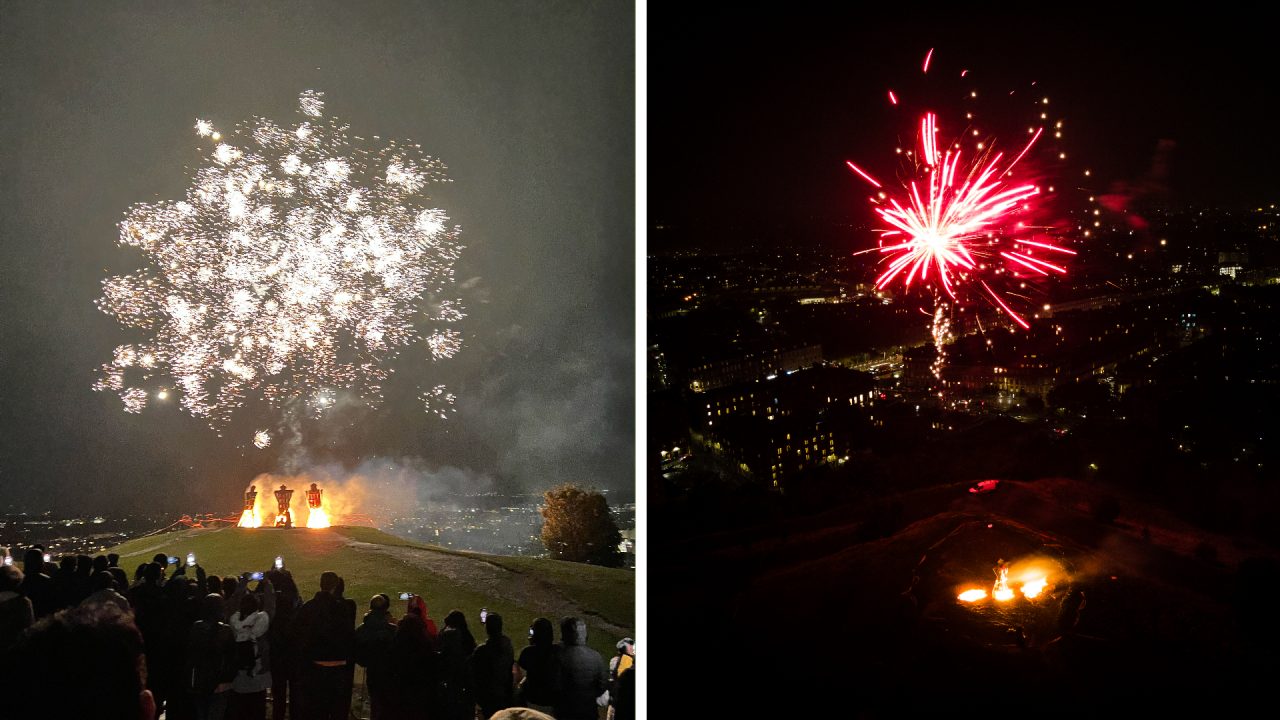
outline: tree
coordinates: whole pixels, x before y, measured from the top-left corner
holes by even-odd
[[[563,484],[544,493],[544,506],[540,511],[544,519],[541,537],[544,545],[555,559],[614,567],[622,565],[623,555],[619,548],[621,534],[611,515],[605,497],[596,491],[582,489],[571,484]]]

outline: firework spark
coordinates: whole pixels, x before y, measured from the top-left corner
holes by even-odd
[[[196,172],[183,200],[134,205],[119,224],[119,244],[139,249],[148,262],[138,273],[106,278],[98,306],[126,327],[146,332],[147,340],[117,347],[111,361],[103,365],[95,390],[117,392],[128,412],[141,412],[148,397],[143,385],[167,376],[184,409],[218,427],[249,400],[261,399],[277,410],[290,400],[312,398],[335,389],[352,390],[372,406],[379,404],[391,359],[424,337],[432,359],[450,358],[461,348],[461,335],[449,326],[466,316],[454,293],[454,265],[463,247],[444,210],[429,206],[424,190],[432,183],[447,182],[444,166],[414,144],[392,142],[376,150],[325,113],[322,93],[306,90],[299,99],[300,122],[290,128],[256,117],[224,138],[209,120],[196,120],[195,134],[212,142],[208,158]],[[453,402],[452,393],[432,391],[435,408]]]
[[[883,253],[887,267],[876,279],[876,289],[884,289],[896,281],[907,291],[915,281],[923,283],[933,277],[952,300],[958,300],[957,289],[976,279],[998,307],[1024,329],[1028,324],[982,278],[994,280],[998,274],[1016,278],[1025,275],[1045,276],[1067,272],[1064,266],[1032,256],[1037,251],[1075,255],[1071,250],[1050,243],[1011,236],[1030,234],[1030,229],[1015,220],[1029,211],[1031,201],[1041,193],[1036,184],[1016,181],[1013,171],[1042,134],[1038,130],[1009,165],[1002,165],[1003,153],[981,152],[966,166],[958,143],[945,143],[946,150],[939,152],[937,116],[926,111],[919,123],[919,156],[924,163],[917,167],[917,177],[906,182],[903,198],[871,199],[884,225],[879,246],[865,252]],[[883,185],[849,161],[848,167],[878,189]]]
[[[265,449],[271,445],[271,437],[268,431],[264,430],[259,430],[254,434],[253,443],[258,449]]]

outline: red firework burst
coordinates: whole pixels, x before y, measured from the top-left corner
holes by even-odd
[[[897,282],[907,291],[915,281],[925,282],[932,274],[951,299],[958,300],[957,289],[975,281],[1004,313],[1025,329],[1028,323],[990,286],[998,275],[1015,276],[1065,274],[1065,266],[1035,256],[1050,253],[1074,255],[1073,251],[1048,242],[1031,239],[1029,229],[1016,219],[1028,216],[1040,190],[1034,183],[1018,180],[1013,171],[1042,134],[1043,127],[1036,131],[1021,152],[1005,166],[1002,153],[983,152],[965,166],[958,145],[939,154],[936,114],[927,111],[920,122],[920,160],[916,178],[905,181],[903,198],[885,196],[871,199],[883,224],[879,246],[865,251],[881,253],[887,267],[875,281],[878,290]],[[850,161],[847,166],[878,189],[883,185]]]

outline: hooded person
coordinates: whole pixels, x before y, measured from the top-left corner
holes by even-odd
[[[471,684],[476,702],[480,707],[482,716],[487,717],[514,705],[513,684],[514,651],[510,638],[503,634],[504,622],[500,614],[490,612],[485,621],[487,640],[473,652],[468,663]]]
[[[559,720],[596,720],[598,716],[597,699],[604,694],[608,687],[608,671],[601,655],[586,645],[587,633],[586,623],[577,617],[567,617],[561,621],[561,696],[554,716]]]
[[[517,675],[518,693],[517,702],[527,707],[549,714],[554,712],[560,693],[560,646],[554,642],[554,628],[550,619],[539,617],[532,623],[530,630],[529,645],[522,650],[518,660]]]
[[[237,673],[235,662],[235,633],[225,621],[225,600],[220,594],[210,593],[200,600],[200,620],[193,624],[188,633],[183,676],[183,689],[189,695],[196,720],[217,720],[223,717],[232,683]]]
[[[388,716],[401,720],[448,717],[440,712],[440,656],[436,653],[421,616],[416,613],[407,613],[397,624],[389,657],[387,678],[390,684],[387,695],[390,706]]]
[[[391,652],[397,629],[390,616],[390,598],[383,593],[371,598],[368,612],[364,616],[362,623],[355,631],[353,656],[356,663],[366,668],[366,684],[371,702],[371,720],[382,720],[387,717],[392,703],[391,666]]]
[[[229,624],[234,633],[236,643],[235,664],[237,671],[232,683],[232,694],[229,699],[230,717],[265,719],[266,693],[272,684],[270,668],[269,643],[267,637],[270,625],[270,617],[262,608],[258,594],[244,593],[239,596],[238,611],[231,616]]]
[[[444,621],[445,627],[440,636],[441,689],[444,717],[448,720],[469,720],[476,712],[467,664],[477,645],[467,625],[465,614],[456,608],[446,616]]]
[[[433,644],[437,643],[439,639],[439,634],[436,625],[429,615],[425,601],[420,595],[412,595],[408,600],[407,612],[410,614],[415,614],[422,619],[429,638]]]

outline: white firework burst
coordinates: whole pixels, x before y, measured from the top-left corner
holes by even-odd
[[[119,346],[93,388],[118,394],[129,412],[141,412],[148,397],[142,386],[165,377],[185,410],[219,428],[247,400],[260,398],[273,407],[347,389],[375,407],[391,371],[388,361],[424,338],[431,359],[451,358],[461,348],[461,334],[443,327],[466,316],[454,296],[454,264],[460,253],[459,232],[442,209],[428,205],[425,188],[448,180],[444,166],[414,144],[393,142],[371,150],[325,113],[322,93],[308,90],[299,97],[300,122],[290,128],[256,117],[225,137],[208,120],[196,120],[195,133],[212,143],[207,160],[197,170],[183,199],[132,206],[119,224],[119,244],[138,249],[147,262],[138,272],[106,278],[98,306],[126,327],[147,333],[144,341]]]
[[[442,419],[448,419],[449,415],[457,412],[454,406],[456,399],[455,394],[447,391],[446,385],[437,385],[432,388],[423,392],[420,397],[427,412],[434,414]]]

